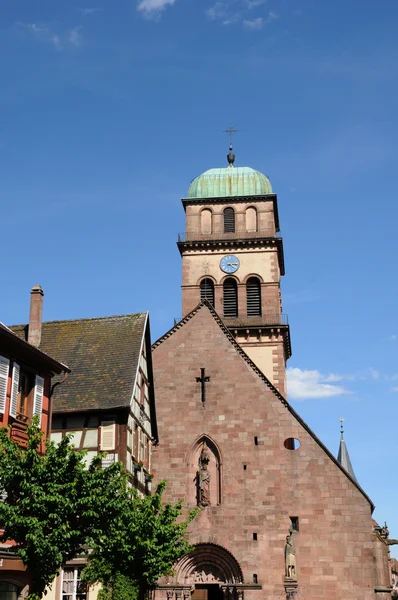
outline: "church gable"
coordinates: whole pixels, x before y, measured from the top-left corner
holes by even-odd
[[[154,344],[154,368],[158,418],[160,422],[162,446],[177,442],[184,447],[184,463],[190,465],[191,475],[197,466],[199,453],[196,440],[209,435],[215,444],[220,444],[218,453],[226,451],[225,444],[231,444],[231,451],[242,455],[242,466],[246,449],[249,455],[254,449],[255,462],[261,456],[273,456],[272,445],[277,442],[278,454],[272,459],[288,477],[293,465],[303,472],[312,469],[330,470],[331,475],[350,487],[355,487],[353,494],[361,493],[368,506],[373,504],[357,483],[343,470],[334,457],[320,441],[283,397],[238,345],[210,305],[205,301]],[[214,469],[212,497],[221,497],[222,484],[215,486],[214,479],[223,480],[219,471],[224,470],[221,459],[215,455],[208,467]],[[192,502],[196,493],[191,488],[188,495]],[[177,475],[173,472],[173,484]],[[297,442],[302,446],[296,450]],[[211,445],[206,441],[211,453]]]
[[[189,535],[193,545],[206,548],[206,557],[211,556],[211,548],[222,548],[233,556],[242,572],[243,585],[259,583],[270,597],[279,597],[285,571],[284,550],[289,529],[299,532],[294,538],[298,559],[297,571],[299,579],[318,591],[319,583],[311,579],[319,564],[329,564],[328,579],[333,582],[328,591],[335,597],[353,597],[351,583],[344,583],[344,592],[336,594],[345,569],[352,569],[362,586],[372,586],[371,501],[348,475],[279,393],[243,352],[208,305],[202,304],[154,345],[153,360],[160,445],[153,454],[154,471],[167,480],[166,499],[173,501],[184,501],[187,510],[200,505],[201,511],[190,526]],[[188,582],[211,583],[228,580],[209,564],[199,567],[195,564]],[[188,583],[177,575],[164,585]]]

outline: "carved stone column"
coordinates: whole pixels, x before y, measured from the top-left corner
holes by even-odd
[[[221,588],[223,595],[223,599],[226,600],[231,600],[231,594],[229,586],[221,586]]]

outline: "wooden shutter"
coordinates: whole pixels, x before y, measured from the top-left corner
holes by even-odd
[[[224,210],[224,233],[231,232],[231,233],[235,232],[235,212],[233,208],[229,207]]]
[[[238,307],[237,286],[236,281],[230,278],[225,280],[223,289],[224,293],[224,303],[223,301],[224,309],[224,317],[236,317],[238,314]]]
[[[247,282],[246,288],[247,296],[247,316],[261,316],[261,285],[259,280],[255,277],[251,277]]]
[[[103,451],[115,450],[115,440],[116,426],[114,421],[103,421],[101,424],[100,450]]]
[[[16,415],[18,404],[19,381],[20,375],[20,366],[15,362],[13,366],[12,381],[11,393],[10,408],[10,416],[16,419]]]
[[[43,400],[44,390],[44,379],[37,375],[36,377],[34,394],[33,415],[39,415],[39,427],[41,427],[42,417]]]
[[[212,306],[214,306],[214,285],[212,280],[208,278],[206,278],[201,281],[200,286],[200,297],[201,301],[205,299],[209,301]]]
[[[10,362],[7,358],[0,356],[0,413],[5,413],[6,398],[7,392],[8,383],[9,367]]]

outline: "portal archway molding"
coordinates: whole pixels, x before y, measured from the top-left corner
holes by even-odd
[[[230,585],[243,584],[244,582],[242,570],[238,562],[232,554],[225,548],[216,544],[208,543],[201,543],[196,545],[193,551],[189,554],[185,556],[176,564],[175,569],[177,584],[182,585],[208,584],[217,583],[221,585]]]

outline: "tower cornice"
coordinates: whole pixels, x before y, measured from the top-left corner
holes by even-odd
[[[267,318],[263,320],[259,316],[257,324],[248,324],[248,319],[231,318],[233,319],[224,318],[224,323],[234,337],[235,339],[243,335],[258,335],[260,336],[268,334],[275,335],[281,335],[283,339],[284,350],[286,359],[287,361],[292,355],[292,350],[290,332],[290,328],[288,323],[278,323],[278,318],[276,319],[274,324],[266,322]],[[283,320],[284,315],[280,315],[279,319]]]

